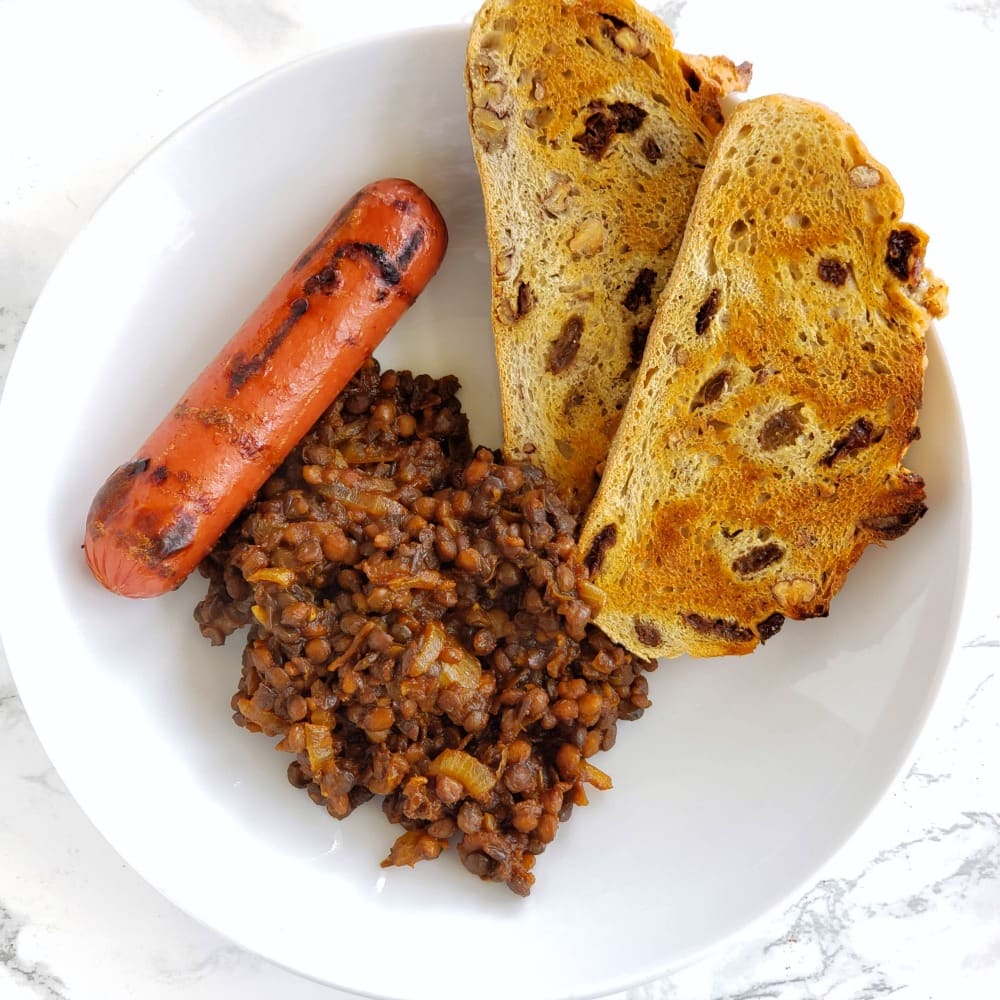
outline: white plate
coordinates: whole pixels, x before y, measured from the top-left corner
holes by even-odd
[[[385,364],[460,376],[477,439],[495,445],[499,427],[481,198],[466,131],[463,86],[464,27],[401,35],[308,59],[266,77],[211,108],[161,146],[122,183],[65,255],[34,311],[13,366],[0,411],[1,520],[5,537],[0,606],[6,651],[31,720],[66,784],[99,829],[128,862],[174,903],[243,946],[313,978],[355,991],[414,1000],[577,997],[614,991],[683,963],[788,897],[842,845],[888,787],[910,750],[935,694],[953,643],[968,549],[968,480],[961,422],[944,360],[932,337],[923,430],[911,462],[927,479],[931,513],[900,542],[867,552],[825,621],[789,625],[766,649],[747,659],[669,663],[651,678],[654,707],[639,723],[621,725],[617,747],[600,762],[614,775],[615,788],[575,814],[537,866],[538,883],[529,901],[465,874],[452,852],[412,870],[382,870],[378,864],[395,835],[374,802],[339,824],[285,781],[286,757],[232,724],[228,703],[239,673],[240,641],[212,650],[190,618],[204,585],[197,579],[163,599],[136,603],[107,594],[88,575],[80,549],[85,512],[104,475],[128,455],[338,205],[365,182],[382,175],[409,176],[434,196],[451,226],[451,248],[443,270],[379,352]]]

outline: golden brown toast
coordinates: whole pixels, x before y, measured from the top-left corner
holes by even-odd
[[[822,616],[866,546],[900,537],[925,513],[923,480],[901,464],[915,431],[923,384],[926,328],[945,311],[946,287],[922,266],[927,235],[901,220],[904,200],[889,171],[872,157],[848,124],[821,106],[791,97],[771,96],[745,102],[735,111],[711,151],[674,270],[658,304],[641,367],[581,536],[581,548],[607,601],[596,621],[609,636],[642,656],[717,655],[749,652],[776,632],[786,618]]]
[[[501,386],[505,456],[512,461],[529,460],[545,469],[573,506],[583,508],[595,492],[597,477],[633,382],[656,301],[673,264],[709,148],[722,123],[719,100],[726,92],[747,87],[750,65],[678,53],[666,25],[628,0],[488,0],[473,22],[466,60],[471,141],[482,182],[492,266],[493,323]]]

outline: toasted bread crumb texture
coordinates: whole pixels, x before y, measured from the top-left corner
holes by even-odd
[[[886,168],[874,160],[849,126],[826,108],[797,99],[774,95],[741,104],[716,140],[674,270],[657,309],[641,368],[579,543],[607,600],[597,622],[609,636],[643,655],[719,655],[748,652],[777,631],[785,620],[827,615],[831,599],[866,546],[900,537],[925,513],[924,483],[901,462],[915,434],[923,384],[926,327],[945,310],[946,287],[922,266],[927,236],[902,220],[903,196]]]
[[[729,90],[746,88],[750,66],[735,67],[729,60],[685,56],[675,50],[669,28],[628,0],[491,0],[480,9],[471,31],[466,65],[472,143],[483,186],[492,265],[493,321],[501,384],[505,455],[510,461],[531,460],[549,474],[574,506],[582,507],[590,500],[639,363],[657,298],[669,275],[712,139],[723,123],[718,99]]]

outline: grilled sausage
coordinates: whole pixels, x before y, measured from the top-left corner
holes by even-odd
[[[84,546],[87,562],[96,578],[111,591],[128,597],[153,597],[177,588],[218,540],[221,534],[329,405],[438,269],[447,245],[447,228],[435,205],[421,189],[407,180],[385,179],[367,186],[350,199],[302,254],[131,459],[116,469],[98,491],[87,517]]]

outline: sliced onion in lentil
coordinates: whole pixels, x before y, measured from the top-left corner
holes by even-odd
[[[248,630],[239,687],[232,704],[237,725],[279,739],[278,748],[293,755],[287,778],[338,819],[377,794],[388,819],[405,827],[383,864],[406,865],[437,857],[452,841],[465,868],[525,896],[535,881],[534,862],[590,788],[610,789],[612,779],[588,759],[614,744],[619,721],[639,717],[650,702],[644,672],[654,666],[617,647],[590,623],[602,597],[575,553],[576,522],[540,471],[529,465],[505,465],[488,449],[473,450],[457,396],[458,380],[386,371],[370,360],[242,514],[201,567],[210,584],[194,615],[205,637],[217,644],[241,627]]]

